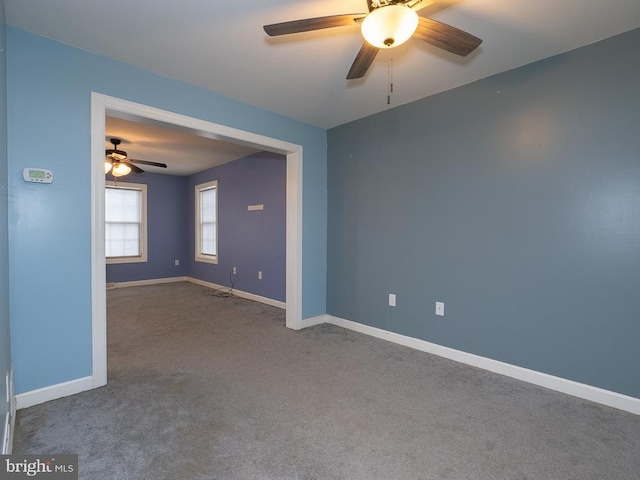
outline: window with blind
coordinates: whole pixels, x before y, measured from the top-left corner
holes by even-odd
[[[143,184],[121,183],[116,186],[113,182],[107,182],[105,193],[105,243],[106,261],[108,264],[147,262],[146,216],[147,212],[146,206],[147,186]]]
[[[195,250],[195,260],[200,262],[217,263],[218,259],[217,242],[218,238],[217,231],[217,181],[206,182],[195,186],[195,237],[196,241]]]

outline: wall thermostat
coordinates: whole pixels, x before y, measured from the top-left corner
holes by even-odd
[[[53,182],[53,172],[49,170],[45,169],[37,168],[32,168],[28,167],[23,169],[23,178],[26,182],[41,183],[47,183],[49,184]]]

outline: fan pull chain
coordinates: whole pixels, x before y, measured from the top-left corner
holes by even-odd
[[[393,92],[393,60],[389,58],[388,67],[388,88],[387,101],[387,105],[390,105],[391,101],[391,95]]]

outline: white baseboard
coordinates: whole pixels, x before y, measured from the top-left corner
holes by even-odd
[[[422,340],[373,327],[356,322],[328,315],[321,315],[303,322],[303,328],[325,322],[418,350],[436,355],[466,364],[563,393],[635,414],[640,416],[640,399],[543,373],[443,346]]]
[[[5,376],[6,399],[1,400],[6,400],[7,406],[7,411],[4,418],[2,442],[0,445],[0,454],[8,455],[12,453],[13,434],[15,423],[15,401],[13,383],[13,365],[11,365]]]
[[[324,323],[330,323],[329,320],[329,316],[325,314],[324,314],[313,317],[308,318],[302,320],[302,327],[300,328],[307,328],[316,325]]]
[[[179,282],[188,281],[189,277],[183,276],[178,277],[173,277],[152,279],[140,280],[136,281],[116,282],[111,282],[107,283],[107,289],[122,288],[138,286],[142,286],[159,284]]]
[[[121,288],[139,286],[151,285],[187,281],[202,286],[213,289],[227,289],[229,287],[187,276],[174,277],[122,282],[113,282],[107,283],[107,289]],[[255,301],[286,310],[286,303],[244,291],[234,289],[233,293],[235,296]]]
[[[10,412],[7,412],[5,416],[4,427],[4,433],[2,439],[2,447],[0,450],[0,454],[5,455],[10,455],[12,452],[12,438],[11,417]]]
[[[43,403],[60,398],[76,394],[93,388],[93,378],[90,376],[73,380],[16,395],[16,405],[17,409],[27,408],[31,406]]]
[[[286,310],[286,303],[251,293],[233,289],[233,293],[235,296],[255,301]],[[214,289],[228,289],[228,286],[220,285],[202,280],[191,277],[185,277],[187,281],[202,286]]]

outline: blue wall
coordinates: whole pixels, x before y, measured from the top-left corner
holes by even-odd
[[[122,264],[107,264],[106,269],[106,282],[124,282],[128,281],[177,277],[187,275],[187,240],[186,236],[187,222],[187,211],[186,177],[151,173],[146,172],[141,174],[133,174],[119,179],[117,183],[138,183],[147,185],[147,221],[148,255],[147,262]],[[107,175],[107,181],[113,181],[113,176]],[[175,259],[180,260],[180,266],[175,266]]]
[[[93,91],[302,145],[304,152],[303,181],[302,300],[303,318],[325,313],[326,286],[326,132],[321,129],[99,56],[8,27],[8,99],[9,153],[8,180],[12,198],[9,208],[9,228],[11,300],[11,332],[17,394],[91,375],[91,317],[90,96]],[[55,179],[52,185],[36,185],[23,182],[20,174],[25,166],[38,166],[54,170]],[[62,142],[65,148],[53,148]]]
[[[640,398],[640,65],[638,53],[640,29],[625,34],[330,130],[328,162],[328,313],[340,317],[465,351]],[[445,318],[434,316],[434,302],[445,301]],[[387,307],[387,293],[397,293],[397,308]]]
[[[188,188],[190,212],[188,216],[189,276],[229,287],[231,281],[229,274],[234,265],[238,273],[232,277],[235,289],[285,302],[286,270],[286,162],[283,156],[265,152],[259,153],[191,176],[188,180]],[[212,180],[218,180],[219,248],[219,264],[196,262],[194,248],[194,186]],[[264,211],[247,211],[248,205],[264,204]],[[263,271],[263,280],[258,280],[257,271]]]
[[[8,244],[8,205],[7,164],[7,126],[6,103],[6,30],[4,20],[4,0],[0,0],[0,420],[0,425],[4,425],[4,420],[8,407],[6,400],[5,374],[10,370],[11,358],[9,320],[9,267]],[[1,432],[4,427],[0,427]],[[4,447],[0,445],[0,450]]]

